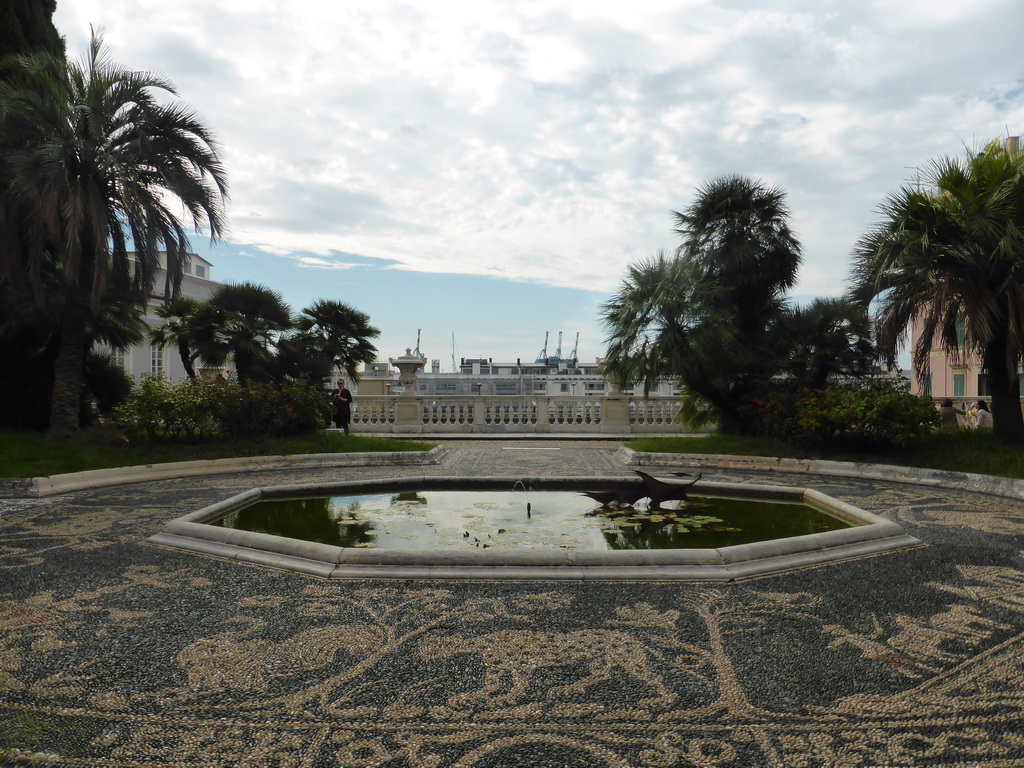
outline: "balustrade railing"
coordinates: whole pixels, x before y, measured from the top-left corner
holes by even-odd
[[[419,414],[419,422],[399,423],[396,417],[397,396],[358,396],[353,404],[352,421],[354,427],[371,431],[392,432],[411,431],[427,433],[456,432],[508,432],[512,433],[585,432],[683,432],[683,427],[676,422],[679,406],[679,400],[667,398],[646,399],[639,397],[626,396],[616,401],[621,407],[609,410],[610,398],[565,396],[541,397],[475,395],[452,397],[417,397],[415,412]]]
[[[395,398],[386,396],[358,397],[352,405],[351,421],[353,425],[378,428],[382,431],[390,431],[390,426],[394,424],[395,418]]]
[[[629,421],[630,425],[647,426],[655,426],[676,425],[680,404],[679,400],[666,398],[660,399],[629,398]]]

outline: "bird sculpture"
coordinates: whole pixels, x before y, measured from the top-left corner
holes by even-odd
[[[600,491],[585,491],[580,493],[600,503],[604,507],[615,505],[631,506],[648,495],[646,487],[641,483],[632,483],[622,485],[613,489]]]
[[[687,501],[687,490],[700,480],[702,474],[698,473],[691,481],[685,482],[677,480],[669,480],[656,478],[642,471],[633,470],[642,480],[646,495],[650,498],[650,509],[660,509],[662,504],[668,501],[676,500]]]

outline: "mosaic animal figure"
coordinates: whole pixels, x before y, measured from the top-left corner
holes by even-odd
[[[612,679],[614,670],[619,669],[648,685],[657,695],[636,702],[641,706],[664,709],[676,701],[677,695],[668,689],[662,677],[649,666],[649,650],[630,635],[612,630],[584,630],[560,633],[523,630],[504,630],[476,637],[427,635],[420,642],[417,654],[427,662],[436,662],[464,654],[474,654],[481,657],[485,672],[479,689],[451,696],[447,704],[453,708],[482,703],[489,708],[505,708],[522,704],[534,673],[541,669],[581,664],[586,668],[586,675],[571,683],[551,686],[547,692],[548,699],[564,699],[584,695],[591,686]]]
[[[381,629],[371,625],[330,625],[307,630],[281,641],[277,641],[251,636],[263,628],[266,622],[248,617],[239,617],[235,620],[249,624],[247,628],[200,639],[188,645],[178,653],[176,660],[186,673],[189,688],[200,691],[238,690],[251,691],[267,691],[271,679],[292,675],[325,667],[331,663],[339,651],[345,651],[359,657],[367,655],[377,648],[383,640]]]

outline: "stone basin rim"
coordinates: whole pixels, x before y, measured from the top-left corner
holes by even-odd
[[[393,579],[569,581],[734,581],[923,546],[921,541],[906,534],[898,524],[812,489],[789,486],[702,481],[694,487],[695,495],[772,498],[780,501],[803,502],[855,524],[853,528],[711,549],[584,551],[560,550],[507,550],[467,551],[348,548],[208,525],[204,522],[236,508],[264,499],[381,491],[424,490],[457,487],[461,490],[509,490],[520,481],[531,491],[578,489],[583,484],[595,489],[621,482],[636,482],[635,474],[611,476],[568,476],[555,478],[426,476],[255,487],[168,522],[161,532],[147,538],[150,545],[328,579]]]

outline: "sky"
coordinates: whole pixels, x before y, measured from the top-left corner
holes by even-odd
[[[702,184],[736,173],[785,190],[793,228],[804,249],[795,302],[844,293],[855,241],[877,220],[880,203],[939,157],[959,156],[992,140],[1024,132],[1024,57],[1019,56],[1024,4],[1017,0],[528,0],[513,2],[449,0],[59,0],[54,20],[73,58],[85,54],[91,26],[102,30],[111,57],[122,66],[163,74],[217,135],[230,182],[229,235],[218,244],[196,235],[193,249],[213,262],[215,280],[272,286],[296,312],[319,298],[344,301],[370,315],[382,361],[415,347],[447,369],[460,357],[533,360],[547,341],[551,356],[563,331],[563,351],[589,363],[604,353],[601,307],[619,289],[629,264],[678,245],[671,212],[686,209]]]

